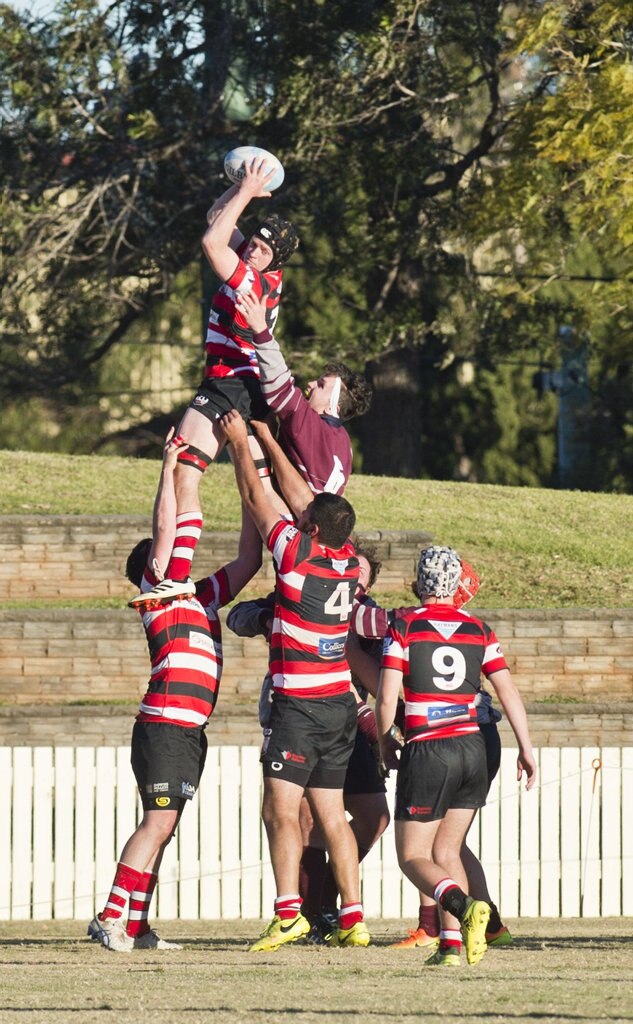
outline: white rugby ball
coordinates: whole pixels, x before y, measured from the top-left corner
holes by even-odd
[[[244,175],[245,164],[249,165],[254,158],[258,164],[263,160],[271,171],[275,171],[274,176],[266,186],[269,191],[275,190],[282,184],[285,174],[282,164],[273,154],[257,146],[240,146],[227,153],[224,159],[224,170],[231,183],[239,185]]]

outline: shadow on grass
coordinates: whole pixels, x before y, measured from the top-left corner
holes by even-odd
[[[276,1005],[271,1007],[242,1007],[241,1012],[256,1017],[260,1015],[269,1015],[269,1019],[291,1017],[300,1021],[303,1015],[332,1017],[334,1012],[337,1019],[358,1019],[358,1010],[354,1008],[346,1010],[339,1007],[334,1011],[330,1009],[304,1009],[300,1007],[280,1007]],[[553,1020],[596,1023],[595,1015],[589,1016],[578,1014],[547,1012],[510,1012],[504,1010],[504,1019],[526,1021]],[[200,1006],[185,1007],[180,1005],[173,1007],[161,1007],[161,1013],[166,1014],[172,1013],[181,1015],[186,1019],[187,1014],[196,1014],[235,1013],[235,1008],[228,1006]],[[86,1014],[86,1007],[52,1006],[39,1006],[36,1012],[79,1014]],[[403,1014],[408,1018],[438,1021],[437,1011],[426,1012],[428,1011],[407,1011]],[[394,1015],[380,1008],[373,1011],[363,1010],[363,1018],[386,1020],[393,1019]],[[20,1008],[0,1005],[0,1011],[6,1013],[34,1013],[33,1009],[28,1007]],[[616,1014],[600,1016],[600,1021],[632,1021],[633,1017]],[[448,1012],[442,1011],[441,1020],[449,1020],[464,1021],[463,1012]],[[90,1007],[90,1015],[101,1011],[119,1013],[117,1008],[108,1004]],[[490,1011],[475,1012],[469,1011],[468,1020],[490,1020]]]

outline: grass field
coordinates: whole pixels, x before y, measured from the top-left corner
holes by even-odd
[[[166,938],[185,942],[183,952],[110,953],[86,939],[81,922],[15,922],[2,925],[0,941],[0,1023],[66,1024],[83,1019],[98,1024],[126,1020],[160,1024],[357,1024],[419,1024],[423,1022],[511,1022],[517,1024],[592,1024],[605,1021],[616,1024],[633,1021],[633,919],[563,920],[542,918],[509,922],[516,937],[514,947],[489,951],[479,965],[454,969],[422,967],[424,956],[420,950],[396,951],[386,948],[407,926],[399,921],[373,922],[374,944],[367,949],[345,950],[294,946],[269,954],[249,954],[246,946],[260,930],[261,922],[166,922],[161,929]]]
[[[357,527],[362,530],[422,530],[430,532],[437,543],[451,544],[478,569],[484,580],[478,603],[483,608],[576,607],[612,608],[633,606],[633,496],[482,485],[354,475],[346,493],[357,512]],[[0,450],[0,514],[41,515],[78,514],[151,514],[160,465],[152,460],[10,452]],[[206,530],[238,530],[240,519],[239,502],[231,465],[215,465],[203,477],[201,488]]]

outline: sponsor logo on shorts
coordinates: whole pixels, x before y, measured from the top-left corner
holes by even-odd
[[[156,783],[152,786],[148,787],[148,791],[156,793],[164,792],[168,792],[169,788],[169,782],[162,782],[160,783]]]
[[[170,797],[156,797],[155,802],[156,806],[162,808],[166,807],[170,805],[171,801]]]
[[[427,806],[413,806],[413,805],[406,808],[408,814],[412,816],[418,815],[425,816],[431,813],[431,808]]]
[[[284,765],[280,762],[271,762],[271,769],[277,772],[282,771]]]
[[[196,395],[193,401],[193,405],[203,406],[209,403],[209,398],[203,395]]]
[[[345,648],[345,641],[340,639],[324,638],[319,638],[318,649],[318,653],[321,658],[328,659],[339,659],[343,657]]]
[[[195,795],[196,789],[194,785],[188,782],[183,781],[181,785],[181,792],[184,797],[192,797]]]
[[[306,762],[306,757],[289,751],[282,751],[282,756],[285,762],[301,763],[302,764]]]

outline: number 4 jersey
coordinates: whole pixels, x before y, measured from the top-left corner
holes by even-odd
[[[331,697],[350,691],[351,676],[345,653],[345,648],[359,572],[354,546],[349,542],[337,550],[330,549],[281,519],[273,528],[267,541],[277,570],[276,602],[270,647],[270,670],[275,690],[297,698]]]
[[[451,605],[435,604],[412,610],[393,623],[384,641],[382,667],[402,671],[405,700],[405,738],[407,742],[455,736],[477,731],[476,697],[479,690],[482,672],[486,677],[508,667],[495,634],[486,623]]]

